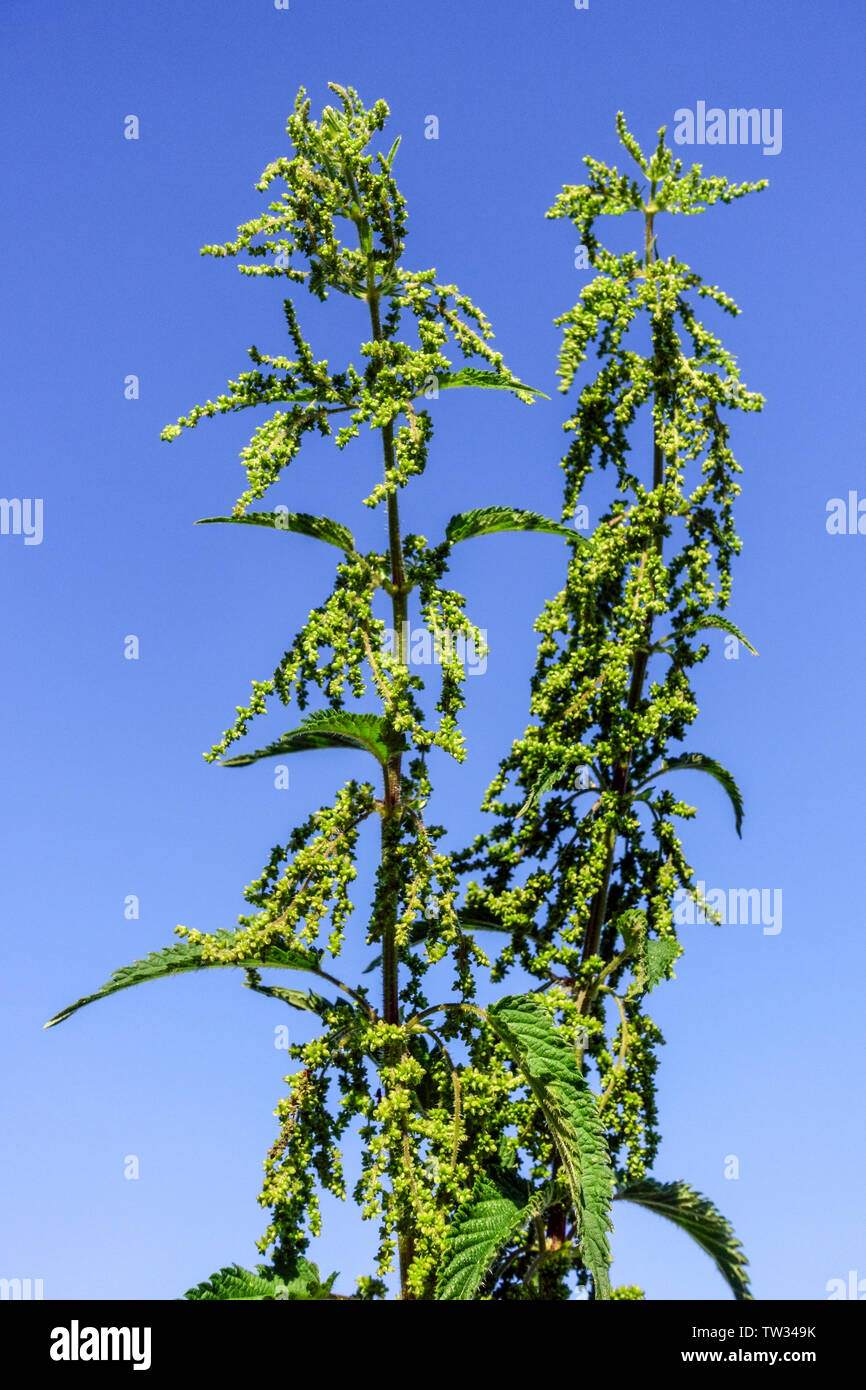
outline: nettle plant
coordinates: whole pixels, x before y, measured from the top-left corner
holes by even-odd
[[[728,447],[727,410],[759,411],[764,399],[743,387],[734,358],[696,316],[695,301],[708,300],[732,316],[740,311],[730,298],[673,257],[660,256],[655,222],[662,213],[692,215],[764,188],[767,182],[734,185],[695,166],[685,173],[660,133],[652,157],[646,156],[618,114],[618,138],[640,170],[640,181],[587,157],[588,184],[564,188],[547,216],[572,220],[596,275],[574,308],[556,320],[563,332],[558,371],[561,391],[568,393],[593,350],[599,370],[582,385],[565,428],[573,437],[562,463],[565,474],[564,516],[573,515],[592,469],[611,469],[616,486],[589,541],[575,549],[564,588],[547,606],[537,624],[541,639],[532,689],[533,723],[504,760],[484,802],[497,821],[454,866],[484,871],[483,881],[469,884],[467,905],[476,921],[492,918],[510,937],[493,970],[498,980],[516,963],[541,982],[538,990],[587,1074],[597,1080],[597,1109],[617,1178],[616,1198],[635,1202],[673,1220],[710,1253],[737,1298],[751,1298],[741,1246],[714,1206],[683,1182],[661,1183],[648,1176],[659,1145],[654,1081],[661,1034],[646,1010],[646,999],[680,956],[671,903],[678,888],[700,898],[674,824],[696,814],[668,785],[669,774],[698,770],[716,779],[731,800],[739,834],[744,810],[739,788],[727,769],[702,751],[677,752],[699,710],[688,673],[710,653],[700,634],[718,628],[755,650],[723,612],[729,601],[731,560],[741,547],[731,519],[740,468]],[[506,1277],[519,1282],[541,1257],[547,1297],[566,1297],[569,1272],[585,1282],[583,1243],[548,1136],[524,1117],[519,1138],[520,1157],[554,1185],[544,1232],[522,1231]],[[643,220],[642,250],[616,254],[600,245],[595,229],[599,216],[635,212]],[[709,922],[719,917],[701,900]]]
[[[618,117],[620,139],[637,162],[650,190],[589,159],[590,184],[564,190],[550,215],[574,220],[598,275],[562,322],[561,387],[568,392],[593,343],[602,365],[570,418],[563,522],[503,505],[454,515],[438,544],[401,528],[400,495],[427,467],[433,424],[425,402],[452,388],[500,389],[529,404],[542,393],[516,379],[493,348],[487,318],[453,286],[403,266],[406,208],[391,173],[396,150],[369,152],[389,113],[384,101],[365,110],[355,91],[331,84],[339,102],[314,122],[303,90],[287,125],[295,154],[267,166],[258,189],[283,181],[283,192],[230,243],[204,247],[203,254],[246,258],[239,269],[304,286],[322,302],[334,290],[366,305],[369,327],[357,364],[334,373],[304,337],[292,298],[283,303],[292,357],[249,351],[254,369],[162,433],[169,440],[213,415],[276,405],[241,454],[248,485],[224,523],[262,526],[314,538],[341,551],[333,589],[207,757],[233,767],[317,749],[340,748],[367,759],[368,778],[350,781],[290,834],[244,893],[250,909],[235,929],[207,933],[178,926],[179,942],[115,973],[107,985],[56,1015],[49,1027],[89,1003],[141,982],[208,968],[240,968],[248,988],[321,1020],[313,1042],[297,1045],[259,1200],[272,1217],[258,1248],[272,1259],[252,1272],[233,1264],[186,1294],[189,1299],[337,1299],[305,1253],[321,1229],[320,1192],[347,1195],[342,1158],[350,1129],[362,1138],[361,1174],[352,1196],[380,1232],[376,1269],[358,1280],[357,1299],[386,1298],[388,1275],[398,1275],[400,1299],[569,1299],[577,1288],[598,1299],[642,1297],[640,1290],[609,1285],[612,1200],[634,1200],[677,1222],[711,1254],[737,1297],[749,1297],[740,1244],[714,1206],[683,1183],[659,1184],[647,1176],[658,1142],[653,1085],[659,1035],[643,1004],[679,954],[670,905],[676,888],[694,888],[672,821],[694,813],[659,782],[684,766],[712,774],[743,813],[734,779],[704,754],[670,754],[698,713],[687,673],[708,654],[697,634],[714,625],[746,641],[726,618],[736,482],[722,410],[760,408],[761,398],[741,388],[735,363],[688,306],[696,293],[735,313],[733,302],[676,261],[658,258],[653,220],[660,211],[692,213],[758,188],[682,171],[663,141],[647,160]],[[431,751],[465,758],[459,722],[468,655],[484,648],[461,595],[445,585],[451,548],[476,536],[507,531],[543,531],[566,540],[572,556],[564,590],[545,607],[532,699],[533,724],[507,755],[484,803],[497,822],[467,850],[448,850],[445,828],[428,820]],[[362,505],[382,512],[385,550],[362,553],[344,520],[256,507],[313,431],[346,448],[366,428],[381,436],[382,474]],[[338,960],[355,911],[350,895],[368,827],[378,827],[378,868],[364,937],[374,954],[360,981],[344,981]],[[314,711],[267,748],[226,756],[273,697]],[[615,469],[617,496],[589,539],[567,523],[594,464]],[[598,215],[633,210],[645,217],[644,255],[605,252],[592,232]],[[432,720],[408,648],[412,612],[435,644],[441,677]],[[630,466],[630,438],[646,413],[652,438],[645,482]],[[490,1003],[497,982],[520,966],[523,989]],[[312,976],[306,988],[263,982],[265,970]],[[625,346],[647,317],[649,352]],[[478,939],[505,942],[492,960]]]

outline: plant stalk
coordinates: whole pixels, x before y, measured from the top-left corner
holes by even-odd
[[[616,840],[616,829],[609,831],[602,882],[594,897],[582,953],[583,962],[597,954],[606,914],[608,893],[613,866]],[[627,706],[629,714],[635,710],[641,698],[646,677],[652,640],[653,616],[651,612],[647,618],[644,644],[634,657]],[[658,391],[653,394],[653,489],[660,487],[664,480],[664,457],[659,443],[655,415],[658,404]],[[650,199],[645,215],[644,267],[649,268],[655,258],[653,230],[655,182],[650,187]],[[627,753],[617,764],[612,781],[612,787],[619,797],[624,797],[629,789],[630,757]],[[586,985],[579,995],[581,1010],[586,1011],[595,996],[595,991]],[[641,557],[639,575],[645,567],[648,552],[645,548]],[[661,550],[662,538],[660,521],[655,549]]]
[[[397,751],[389,758],[384,775],[384,803],[381,828],[381,870],[382,896],[379,905],[382,928],[382,989],[384,1022],[399,1025],[398,961],[396,935],[399,895],[399,863],[402,757]],[[408,613],[408,595],[403,558],[398,496],[395,489],[387,495],[387,519],[391,585],[392,619],[398,662],[405,667],[409,663],[404,641],[404,628]],[[398,1248],[401,1294],[403,1300],[413,1299],[407,1281],[414,1254],[412,1233],[398,1223]],[[371,259],[368,263],[367,296],[374,342],[381,343],[383,339],[374,268]],[[394,475],[395,463],[393,421],[382,427],[383,462],[386,481]],[[393,1065],[399,1061],[400,1047],[386,1048],[386,1064]],[[404,1148],[409,1140],[404,1128]]]

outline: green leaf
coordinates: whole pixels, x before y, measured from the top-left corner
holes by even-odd
[[[736,625],[728,619],[720,615],[707,615],[685,626],[680,630],[685,634],[691,635],[705,629],[719,629],[734,635],[753,655],[758,656],[758,652]]]
[[[251,1301],[275,1298],[276,1293],[284,1287],[282,1283],[264,1278],[234,1264],[211,1275],[209,1280],[202,1282],[185,1293],[184,1298],[190,1301],[212,1301],[216,1300]]]
[[[437,1283],[437,1299],[442,1300],[472,1300],[500,1253],[544,1206],[544,1195],[538,1192],[526,1203],[517,1202],[487,1176],[479,1175],[475,1182],[472,1196],[458,1211],[451,1226],[443,1264]]]
[[[672,771],[681,770],[695,770],[707,773],[719,783],[728,795],[734,811],[737,834],[741,837],[744,808],[742,795],[732,774],[717,761],[701,753],[686,753],[663,761],[659,767],[641,786],[645,787],[649,782]]]
[[[243,515],[203,518],[195,524],[210,524],[221,523],[263,526],[272,529],[300,534],[332,544],[349,555],[355,551],[354,537],[348,528],[330,518],[301,513],[275,511],[271,512],[251,512]]]
[[[628,909],[613,920],[614,924],[622,936],[628,953],[634,961],[634,976],[636,987],[641,991],[651,992],[667,975],[668,968],[682,953],[682,948],[676,937],[656,938],[648,939],[646,913],[639,909]]]
[[[628,909],[615,919],[615,924],[623,938],[626,949],[630,955],[637,957],[641,955],[645,948],[647,925],[646,913],[639,909]]]
[[[465,387],[474,387],[490,389],[509,390],[526,400],[536,397],[551,399],[544,392],[520,382],[517,378],[506,372],[495,372],[473,367],[464,367],[456,372],[444,373],[437,376],[437,385],[440,390]]]
[[[451,544],[478,536],[511,531],[533,531],[559,535],[576,544],[587,544],[587,540],[572,528],[534,512],[505,506],[492,506],[454,515],[450,520],[446,529],[446,540]]]
[[[221,968],[284,968],[317,972],[321,956],[319,952],[305,952],[292,948],[269,947],[265,953],[237,962],[226,963],[218,960],[202,960],[202,945],[180,942],[157,952],[153,952],[113,973],[110,980],[93,994],[83,997],[54,1016],[44,1027],[49,1028],[65,1020],[84,1006],[136,985],[202,969]],[[236,940],[236,932],[225,930],[216,934],[218,939],[224,938],[227,944]]]
[[[330,1297],[333,1285],[338,1277],[338,1272],[333,1272],[325,1281],[321,1280],[318,1266],[300,1257],[298,1261],[297,1272],[293,1278],[282,1281],[285,1292],[277,1293],[275,1297],[290,1300],[324,1300]]]
[[[595,771],[586,760],[583,746],[579,746],[574,752],[564,756],[560,752],[546,758],[536,780],[530,788],[528,797],[516,815],[516,819],[522,818],[530,808],[538,802],[541,796],[554,790],[557,786],[570,771],[586,772],[588,776]],[[597,784],[588,781],[570,790],[580,795],[599,790]]]
[[[587,1086],[575,1054],[540,1003],[530,996],[511,996],[501,1000],[486,1011],[487,1020],[519,1068],[542,1111],[559,1153],[563,1173],[568,1183],[578,1223],[582,1259],[592,1275],[597,1299],[606,1300],[610,1298],[608,1232],[612,1229],[610,1217],[613,1178],[604,1128],[598,1115],[596,1099]]]
[[[752,1300],[746,1268],[748,1262],[729,1222],[707,1198],[683,1182],[661,1183],[649,1178],[644,1178],[616,1191],[615,1199],[633,1202],[666,1218],[690,1235],[713,1260],[737,1301]]]
[[[185,1299],[191,1301],[261,1301],[265,1300],[294,1301],[322,1300],[329,1298],[337,1273],[332,1274],[326,1282],[321,1281],[317,1266],[301,1258],[298,1263],[298,1272],[293,1279],[285,1280],[262,1266],[256,1274],[235,1264],[222,1269],[203,1282],[186,1292]]]
[[[655,988],[667,975],[667,970],[682,953],[682,948],[679,942],[674,937],[647,940],[645,951],[646,969],[646,986],[648,992]]]
[[[324,1019],[334,1012],[337,1006],[330,1000],[314,991],[263,985],[248,979],[244,984],[255,992],[279,1000],[300,1011],[310,1012]]]
[[[274,743],[263,749],[223,760],[222,766],[231,767],[247,766],[263,758],[329,748],[349,748],[370,753],[384,766],[395,752],[405,750],[405,742],[386,732],[385,719],[373,714],[362,714],[336,710],[329,710],[313,713],[297,728],[287,733]]]

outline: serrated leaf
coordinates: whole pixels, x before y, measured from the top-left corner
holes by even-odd
[[[315,1013],[318,1017],[325,1018],[335,1010],[335,1004],[327,998],[311,990],[294,989],[277,986],[268,986],[247,981],[247,986],[257,993],[279,1000],[300,1011]]]
[[[184,1294],[184,1299],[191,1301],[255,1301],[274,1298],[277,1291],[284,1288],[283,1282],[271,1281],[234,1264],[223,1268]]]
[[[587,761],[581,761],[582,747],[577,751],[564,756],[560,754],[546,758],[536,780],[529,791],[529,795],[517,814],[516,819],[522,818],[531,807],[538,802],[541,796],[554,790],[557,785],[570,770],[576,769],[582,773],[590,770]],[[598,790],[597,785],[586,782],[573,789],[579,794]]]
[[[244,968],[248,969],[283,968],[317,972],[321,956],[320,952],[304,952],[296,949],[271,946],[263,953],[242,961],[227,963],[217,960],[202,960],[203,946],[186,942],[179,943],[154,952],[113,973],[110,980],[93,994],[81,998],[54,1016],[44,1027],[49,1028],[61,1022],[86,1005],[136,985],[198,970],[218,968]],[[227,930],[216,933],[218,939],[225,939],[227,944],[236,940],[236,933]]]
[[[337,1274],[332,1274],[327,1281],[321,1281],[317,1266],[301,1258],[295,1277],[286,1281],[271,1270],[260,1268],[259,1272],[254,1273],[235,1264],[224,1268],[183,1295],[188,1301],[307,1301],[328,1299]]]
[[[730,800],[734,811],[737,834],[741,837],[744,808],[742,795],[732,774],[718,761],[703,754],[695,752],[680,755],[663,761],[659,767],[641,786],[646,786],[649,782],[672,771],[681,770],[694,770],[706,773],[714,778],[724,789]]]
[[[542,1194],[536,1194],[527,1202],[521,1204],[484,1174],[476,1179],[472,1196],[458,1211],[451,1226],[443,1264],[437,1283],[437,1299],[442,1300],[472,1300],[492,1267],[498,1255],[544,1206]]]
[[[338,1272],[333,1272],[325,1281],[321,1279],[318,1266],[302,1258],[298,1262],[297,1273],[293,1278],[282,1280],[283,1289],[273,1297],[290,1301],[301,1301],[324,1300],[329,1298],[333,1286],[338,1276]]]
[[[303,513],[275,511],[271,512],[251,512],[241,515],[209,517],[200,519],[196,524],[230,524],[253,525],[303,535],[326,542],[349,554],[355,551],[354,537],[348,528],[330,518]]]
[[[647,940],[645,948],[646,972],[646,987],[648,992],[655,988],[667,975],[667,970],[682,953],[682,948],[677,940],[671,937]]]
[[[746,1268],[748,1262],[730,1223],[708,1199],[684,1182],[661,1183],[649,1178],[644,1178],[616,1191],[615,1199],[633,1202],[666,1218],[690,1235],[711,1258],[738,1301],[752,1300]]]
[[[535,512],[504,506],[492,506],[473,510],[452,516],[446,528],[446,540],[451,544],[484,535],[517,531],[533,531],[559,535],[576,544],[587,544],[586,538],[571,528]]]
[[[640,909],[628,909],[615,918],[615,925],[622,936],[626,949],[631,955],[636,957],[642,954],[645,948],[647,929],[647,922],[646,913]]]
[[[755,656],[759,655],[757,651],[737,626],[728,619],[720,615],[705,615],[704,617],[686,625],[681,630],[684,634],[692,635],[705,629],[720,629],[733,635]]]
[[[649,939],[647,933],[647,920],[645,912],[639,909],[628,909],[615,919],[614,924],[622,935],[628,953],[634,961],[634,977],[637,988],[649,993],[666,977],[668,968],[682,953],[682,947],[675,937]]]
[[[456,372],[444,373],[437,376],[438,390],[465,387],[475,387],[485,389],[509,390],[524,399],[535,397],[550,399],[544,392],[519,381],[516,377],[504,372],[499,373],[473,367],[464,367]]]
[[[574,1052],[539,1002],[530,996],[510,996],[487,1009],[486,1018],[513,1058],[543,1113],[559,1153],[561,1168],[569,1187],[577,1219],[581,1257],[592,1274],[597,1299],[606,1300],[610,1297],[608,1232],[612,1229],[610,1215],[613,1179],[608,1148],[595,1097],[586,1084]]]
[[[370,753],[384,766],[395,752],[405,750],[405,742],[387,733],[385,719],[373,714],[362,714],[336,710],[330,710],[313,713],[297,728],[288,732],[273,744],[254,752],[223,760],[222,766],[229,767],[247,766],[263,758],[331,748],[349,748]]]

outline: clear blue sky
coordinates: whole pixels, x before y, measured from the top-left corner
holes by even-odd
[[[701,716],[690,744],[730,765],[747,796],[742,842],[719,789],[695,778],[700,817],[685,833],[691,860],[707,886],[782,889],[783,930],[771,935],[757,925],[686,927],[678,978],[653,996],[664,1035],[659,1094],[664,1141],[655,1174],[692,1182],[729,1214],[747,1249],[758,1298],[822,1299],[831,1278],[864,1277],[862,925],[866,536],[827,534],[827,501],[866,489],[863,459],[863,10],[851,0],[727,0],[721,5],[555,0],[494,3],[330,0],[229,0],[33,5],[7,0],[0,19],[3,195],[2,496],[44,500],[43,543],[0,535],[4,603],[2,915],[3,1199],[0,1277],[43,1278],[45,1297],[172,1298],[224,1263],[252,1263],[266,1214],[254,1202],[287,1057],[272,1045],[278,1023],[303,1038],[304,1020],[247,991],[228,973],[170,981],[118,996],[45,1033],[43,1020],[136,957],[170,942],[176,922],[208,930],[233,923],[269,849],[348,775],[340,755],[296,759],[289,791],[275,791],[269,766],[229,773],[200,758],[327,588],[330,559],[305,539],[191,524],[229,509],[242,486],[237,458],[251,420],[217,420],[169,447],[158,431],[247,365],[246,347],[283,352],[282,287],[198,254],[264,205],[252,186],[266,164],[286,150],[285,119],[302,83],[320,109],[332,79],[388,101],[403,142],[396,170],[411,211],[407,264],[436,267],[484,306],[511,367],[554,398],[533,408],[480,396],[440,402],[431,468],[405,520],[430,536],[456,511],[494,501],[558,511],[565,400],[555,392],[556,315],[574,303],[586,276],[574,267],[574,230],[543,218],[562,183],[580,181],[584,154],[615,162],[617,108],[644,144],[684,106],[782,110],[782,150],[766,156],[758,144],[682,150],[732,179],[770,178],[767,193],[660,229],[662,244],[738,299],[744,315],[721,326],[748,383],[769,399],[763,416],[738,416],[732,445],[744,469],[732,614],[761,652],[726,661],[722,633],[700,675]],[[468,764],[437,769],[442,808],[462,840],[499,755],[525,719],[534,616],[562,579],[563,555],[553,537],[510,536],[466,546],[454,573],[492,647],[486,675],[469,682]],[[709,1259],[657,1219],[637,1209],[618,1212],[613,1275],[659,1299],[725,1295]],[[375,474],[375,453],[311,446],[274,492],[272,502],[338,515],[374,544],[376,521],[356,506]],[[344,1292],[368,1268],[373,1232],[331,1201],[317,1258],[345,1271]],[[318,314],[301,299],[303,320],[335,367],[364,329],[347,308]],[[270,734],[294,722],[284,710],[257,731]],[[123,659],[126,634],[140,637],[140,660]],[[140,399],[123,399],[126,375],[140,377]],[[140,897],[140,919],[124,919],[126,895]],[[140,139],[123,139],[128,114],[140,117]],[[139,1157],[139,1180],[123,1178],[127,1155]],[[439,116],[439,140],[423,136],[429,114]]]

